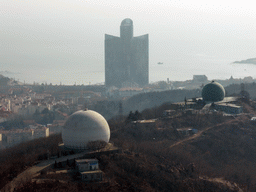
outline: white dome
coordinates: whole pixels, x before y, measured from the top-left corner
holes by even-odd
[[[65,147],[75,149],[85,149],[87,146],[88,142],[102,140],[100,141],[104,141],[108,143],[110,138],[110,131],[109,126],[107,122],[103,116],[96,112],[91,110],[87,110],[85,111],[81,110],[72,114],[67,120],[62,130],[62,139]]]

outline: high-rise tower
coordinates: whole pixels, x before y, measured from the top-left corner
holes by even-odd
[[[112,86],[121,87],[128,84],[136,84],[141,87],[147,85],[149,80],[148,59],[148,34],[141,36],[137,37],[133,37],[133,21],[130,19],[125,19],[121,22],[120,31],[120,37],[113,36],[105,34],[105,85],[109,87]]]

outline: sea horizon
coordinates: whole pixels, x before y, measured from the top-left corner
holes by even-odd
[[[149,75],[149,82],[166,81],[168,77],[170,81],[184,81],[193,79],[193,75],[206,75],[209,80],[222,80],[229,79],[232,75],[232,77],[237,79],[246,77],[251,76],[252,78],[256,78],[256,65],[252,64],[241,64],[227,63],[221,64],[217,62],[212,61],[207,64],[199,63],[195,66],[187,64],[168,65],[167,63],[160,64],[154,64],[150,66]],[[11,70],[5,69],[0,71],[0,74],[13,79],[30,84],[34,84],[35,83],[40,84],[44,83],[56,85],[75,85],[83,85],[104,84],[105,79],[105,75],[104,70],[99,69],[99,71],[86,71],[86,67],[77,70],[74,66],[74,70],[63,68],[56,70],[51,70],[52,66],[51,65],[50,69],[45,68],[44,70],[38,70],[28,69],[29,70],[20,69],[19,71],[17,66],[15,70]]]

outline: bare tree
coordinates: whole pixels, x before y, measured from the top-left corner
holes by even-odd
[[[105,141],[101,140],[96,140],[98,141],[92,141],[87,144],[87,148],[91,150],[95,150],[93,151],[98,150],[104,148],[107,144]]]

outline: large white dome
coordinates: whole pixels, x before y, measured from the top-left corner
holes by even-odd
[[[103,116],[96,112],[91,110],[81,110],[72,114],[67,120],[62,130],[62,139],[65,147],[73,149],[85,149],[87,146],[88,142],[102,140],[100,141],[104,141],[108,143],[110,138],[110,131],[109,126],[107,122]]]

